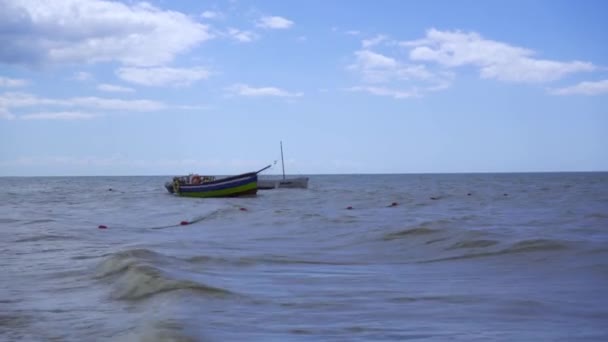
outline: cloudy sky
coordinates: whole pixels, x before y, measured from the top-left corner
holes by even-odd
[[[168,175],[192,172],[219,174],[251,171],[280,159],[279,141],[283,141],[288,174],[356,173],[572,171],[608,171],[608,1],[472,1],[319,1],[156,1],[0,0],[0,175]]]

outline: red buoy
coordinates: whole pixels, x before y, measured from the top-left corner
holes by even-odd
[[[187,221],[182,221],[181,220],[180,225],[187,225],[190,223]]]
[[[247,211],[247,209],[243,207],[242,207],[238,210],[243,211]]]
[[[98,229],[107,229],[107,226],[105,225],[100,225],[99,224]]]

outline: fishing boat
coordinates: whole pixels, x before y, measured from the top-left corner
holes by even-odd
[[[285,171],[283,153],[282,140],[280,143],[281,154],[282,174],[282,179],[274,179],[268,178],[262,179],[258,179],[258,189],[263,190],[267,190],[279,188],[298,188],[307,189],[309,177],[285,177]]]
[[[258,188],[258,173],[268,169],[271,165],[268,166],[258,171],[245,173],[237,175],[220,178],[213,176],[202,176],[195,174],[174,177],[172,181],[165,183],[165,187],[169,193],[185,197],[196,197],[200,198],[219,197],[228,197],[249,196],[256,195]]]

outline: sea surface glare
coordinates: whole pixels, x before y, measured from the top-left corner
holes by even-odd
[[[259,191],[257,197],[230,199],[194,199],[171,196],[162,186],[169,177],[100,177],[0,178],[0,341],[370,341],[374,340],[451,341],[608,341],[608,173],[557,173],[547,174],[381,175],[347,175],[311,176],[309,189]]]

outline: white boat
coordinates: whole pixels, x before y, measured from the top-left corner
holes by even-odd
[[[309,177],[285,177],[285,171],[283,154],[282,141],[281,143],[281,154],[282,174],[282,178],[258,178],[257,186],[259,190],[267,190],[279,188],[296,188],[307,189]]]
[[[279,188],[301,188],[306,189],[308,186],[308,177],[293,177],[295,178],[277,179],[262,179],[258,178],[257,186],[258,184],[258,190],[267,190]]]

